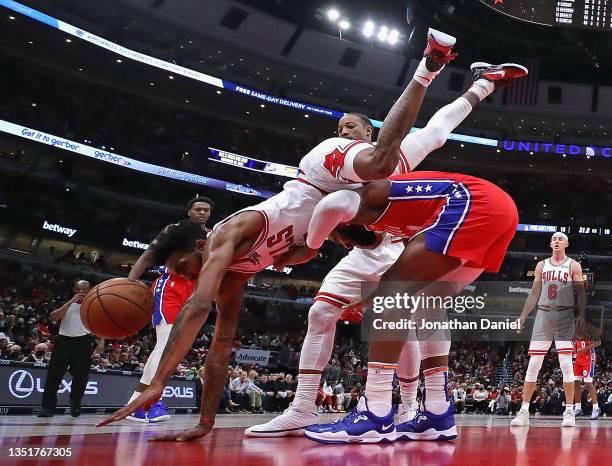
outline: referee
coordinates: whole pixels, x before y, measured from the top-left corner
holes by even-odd
[[[48,369],[42,400],[42,411],[37,417],[53,417],[57,403],[57,392],[65,374],[68,369],[72,376],[72,381],[70,395],[70,413],[74,418],[81,415],[81,401],[88,381],[93,345],[93,339],[81,321],[80,314],[81,302],[91,287],[89,281],[81,280],[76,282],[74,288],[75,294],[72,299],[59,308],[50,313],[49,320],[53,322],[61,321],[59,333],[56,338]]]

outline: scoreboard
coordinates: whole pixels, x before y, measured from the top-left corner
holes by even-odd
[[[604,30],[612,30],[612,0],[479,0],[483,3],[499,12],[524,21],[550,26]]]
[[[612,29],[612,0],[556,0],[555,13],[554,21],[556,25],[564,26],[599,29]]]

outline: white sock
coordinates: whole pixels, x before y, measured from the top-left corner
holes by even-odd
[[[397,364],[392,364],[369,362],[368,369],[365,393],[369,410],[375,415],[379,417],[384,417],[389,413],[392,407],[392,386],[393,378]]]
[[[296,405],[303,403],[307,405],[313,412],[316,410],[315,406],[315,402],[319,385],[321,378],[321,374],[298,374],[297,379],[298,383],[293,404]]]
[[[417,392],[419,380],[417,379],[412,382],[404,382],[400,380],[400,387],[401,401],[405,407],[410,407],[415,408],[416,404]]]
[[[128,404],[135,400],[135,399],[142,393],[138,391],[134,391],[128,402]]]
[[[426,57],[423,57],[418,66],[415,72],[413,79],[418,82],[423,86],[428,87],[436,76],[439,74],[444,67],[437,71],[431,71],[427,69],[426,64]]]
[[[597,402],[592,404],[593,408],[594,409],[598,409],[599,407]]]
[[[528,412],[529,412],[529,408],[530,404],[529,402],[523,402],[521,406],[521,409],[523,409],[527,411]]]
[[[573,404],[569,403],[566,403],[566,411],[573,411]]]
[[[447,384],[448,382],[448,367],[438,367],[429,369],[423,371],[425,380],[425,409],[433,414],[444,414],[448,409],[450,404],[448,400]]]
[[[579,411],[581,408],[581,402],[577,403],[575,403],[574,405]]]
[[[469,90],[478,96],[481,101],[491,94],[495,89],[494,83],[484,78],[480,78],[473,83]]]

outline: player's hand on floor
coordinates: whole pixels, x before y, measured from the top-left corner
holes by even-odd
[[[289,265],[293,265],[305,263],[316,257],[318,250],[314,249],[310,249],[308,246],[304,245],[292,249],[281,255],[276,259],[273,266],[275,270],[282,271],[284,267]]]
[[[154,442],[173,441],[179,442],[192,441],[203,437],[209,433],[213,429],[213,424],[208,425],[198,424],[197,426],[191,429],[186,430],[178,434],[174,433],[166,434],[159,436],[149,438],[148,441]]]
[[[163,393],[163,386],[153,385],[149,385],[138,397],[126,406],[117,411],[96,425],[96,427],[101,427],[123,419],[134,412],[139,408],[147,410],[156,402],[160,399]]]

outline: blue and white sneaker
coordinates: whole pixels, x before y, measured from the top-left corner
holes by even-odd
[[[138,408],[135,412],[125,418],[125,419],[137,422],[146,423],[148,422],[147,415],[147,414],[142,408]]]
[[[601,414],[601,410],[598,406],[597,408],[593,408],[590,418],[592,420],[594,420],[598,419],[600,412]]]
[[[171,419],[167,412],[164,404],[162,400],[160,400],[153,404],[147,413],[148,422],[153,423],[161,422]]]
[[[457,438],[457,433],[454,416],[455,412],[455,406],[451,403],[448,409],[445,413],[438,415],[425,411],[419,412],[411,421],[396,425],[397,437],[398,440],[451,440]]]
[[[396,440],[396,434],[394,421],[395,407],[384,417],[378,417],[369,411],[366,397],[362,396],[357,405],[348,415],[334,423],[313,425],[306,427],[303,434],[308,438],[317,442],[330,444],[345,443],[367,443],[390,442]]]

